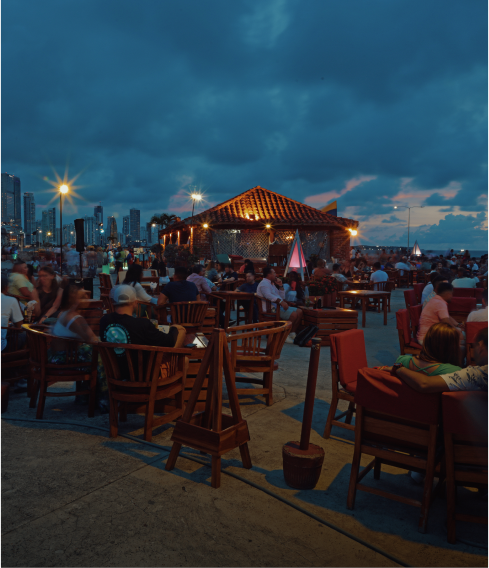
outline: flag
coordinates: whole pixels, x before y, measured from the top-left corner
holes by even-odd
[[[335,200],[321,209],[322,212],[325,213],[335,216],[337,216],[337,201]]]

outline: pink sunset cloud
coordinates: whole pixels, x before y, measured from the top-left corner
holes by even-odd
[[[323,207],[329,202],[347,193],[360,184],[374,180],[378,176],[361,176],[359,177],[350,179],[346,183],[344,188],[340,191],[334,190],[327,192],[306,197],[304,201],[307,205]]]

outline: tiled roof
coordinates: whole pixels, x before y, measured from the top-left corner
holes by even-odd
[[[261,187],[257,186],[237,196],[194,216],[193,225],[207,223],[214,228],[218,225],[227,226],[245,226],[251,228],[261,227],[267,223],[271,223],[273,227],[286,226],[299,226],[303,225],[316,226],[328,226],[353,227],[358,225],[357,221],[330,215],[319,210]],[[191,223],[191,217],[174,224],[165,231],[177,229]]]

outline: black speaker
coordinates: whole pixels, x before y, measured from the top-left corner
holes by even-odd
[[[76,252],[84,252],[85,248],[84,243],[84,219],[75,219],[74,221],[76,236]]]

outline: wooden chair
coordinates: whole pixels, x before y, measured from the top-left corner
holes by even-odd
[[[114,305],[109,295],[107,294],[101,294],[100,297],[100,301],[102,301],[103,311],[104,309],[107,313],[111,313],[114,312]]]
[[[104,304],[102,300],[84,300],[80,302],[77,310],[85,319],[88,325],[97,336],[99,335],[100,325],[100,320],[103,316]]]
[[[413,285],[413,287],[416,297],[416,304],[422,304],[422,293],[425,286],[425,284],[423,283],[417,283]]]
[[[365,368],[359,370],[355,398],[356,408],[355,443],[347,502],[348,509],[353,509],[357,490],[363,491],[421,508],[418,526],[419,532],[426,532],[428,514],[436,465],[440,460],[437,444],[439,421],[440,394],[436,393],[418,393],[400,380],[383,371]],[[423,494],[420,500],[406,498],[379,488],[364,485],[360,482],[370,470],[374,467],[374,479],[380,480],[381,467],[382,463],[392,466],[425,474]],[[361,454],[373,456],[373,461],[359,473]]]
[[[414,289],[404,290],[404,296],[405,300],[406,308],[409,312],[410,307],[413,306],[418,305],[421,303],[417,301],[417,298],[416,293]]]
[[[169,304],[171,312],[172,324],[177,324],[185,327],[188,333],[201,332],[203,327],[209,305],[209,302],[205,301],[191,301],[189,302],[175,302]]]
[[[109,274],[101,273],[99,273],[100,290],[100,294],[109,295],[110,291],[113,287],[111,279]]]
[[[413,337],[407,308],[396,311],[396,319],[400,348],[400,352],[402,355],[409,354],[418,355],[421,353],[422,347],[417,341],[416,337]]]
[[[447,541],[452,544],[456,544],[456,520],[479,523],[487,523],[487,517],[482,517],[456,513],[456,496],[457,486],[485,488],[487,492],[488,478],[488,397],[487,392],[448,392],[442,394],[442,407],[445,450],[446,483],[447,489]]]
[[[280,321],[280,305],[283,300],[277,300],[274,304],[269,300],[264,299],[255,294],[258,307],[258,315],[259,323],[265,322],[276,321]],[[266,304],[266,309],[263,309],[263,302],[267,303]],[[275,303],[275,311],[272,309]]]
[[[467,352],[466,356],[467,360],[467,365],[474,365],[473,348],[475,340],[476,335],[482,328],[487,330],[488,326],[488,322],[466,322],[465,330],[466,336],[466,342]]]
[[[29,378],[29,350],[27,344],[24,330],[14,327],[2,328],[2,332],[6,329],[6,336],[7,344],[5,348],[1,353],[1,362],[2,382],[14,383],[16,381]]]
[[[243,382],[261,385],[259,387],[250,389],[246,388],[235,390],[240,395],[249,395],[264,394],[267,406],[273,405],[273,373],[278,367],[277,361],[279,360],[283,346],[292,326],[291,322],[277,322],[271,321],[262,323],[231,327],[226,330],[228,343],[230,344],[231,364],[235,372],[248,373],[263,373],[263,378],[246,378],[242,379],[236,378],[236,382]]]
[[[398,270],[397,279],[397,287],[399,288],[405,286],[409,287],[411,283],[411,280],[410,271],[404,270]]]
[[[453,290],[453,297],[456,298],[460,297],[467,298],[475,298],[476,296],[476,289],[474,288],[460,288],[454,287]]]
[[[408,311],[410,321],[412,338],[417,341],[417,336],[419,329],[422,310],[422,305],[416,305],[410,307]]]
[[[476,298],[454,297],[448,304],[448,311],[450,316],[454,318],[458,322],[465,322],[470,312],[476,310]]]
[[[30,380],[31,384],[29,390],[31,394],[29,408],[35,408],[39,393],[37,408],[36,419],[42,419],[45,405],[46,397],[56,397],[89,395],[88,416],[93,418],[95,406],[98,352],[93,347],[91,361],[79,361],[78,348],[82,342],[72,339],[62,339],[65,344],[66,364],[58,364],[48,363],[47,353],[53,339],[60,340],[59,338],[34,328],[28,324],[21,326],[26,330],[29,352]],[[60,393],[48,391],[48,388],[60,382],[73,382],[89,381],[89,388],[85,390],[69,391]]]
[[[159,347],[127,344],[99,343],[98,347],[101,354],[108,382],[110,406],[110,437],[118,437],[118,412],[123,422],[127,414],[145,412],[144,440],[152,441],[152,430],[156,427],[176,420],[182,416],[184,409],[184,401],[183,396],[188,365],[189,349]],[[165,400],[175,398],[175,409],[161,417],[155,417],[153,413],[158,412],[158,403],[163,404]],[[123,380],[122,367],[128,370],[129,380]]]
[[[384,282],[370,283],[370,288],[374,291],[386,291],[391,292],[391,284],[388,280]],[[377,308],[377,312],[380,313],[381,301],[379,298],[371,298],[367,304],[372,305]],[[390,293],[385,299],[387,303],[387,307],[389,312],[391,311],[390,307],[391,295]]]
[[[358,370],[368,365],[367,360],[363,330],[349,330],[331,336],[331,359],[332,381],[332,398],[323,436],[326,440],[330,437],[332,425],[351,430],[355,429],[351,423],[355,407],[355,395]],[[349,402],[348,410],[335,416],[339,400],[344,400]],[[346,416],[344,423],[339,420]]]

